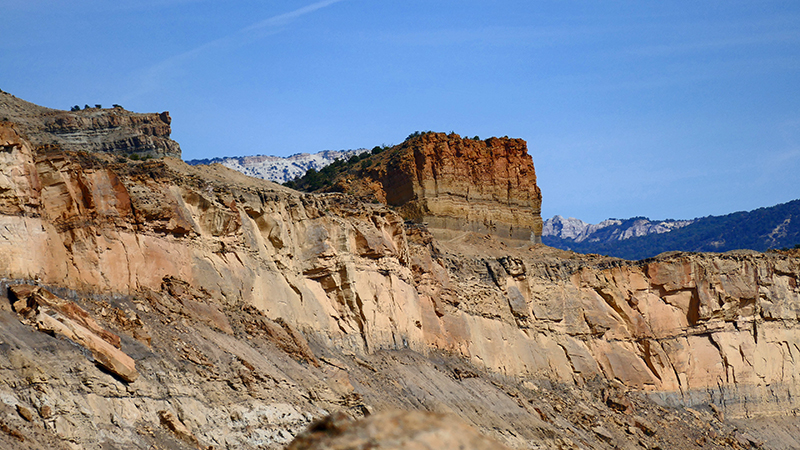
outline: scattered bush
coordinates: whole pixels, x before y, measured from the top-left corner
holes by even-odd
[[[406,139],[407,140],[411,139],[424,135],[431,133],[433,133],[433,132],[429,130],[427,131],[416,131],[410,134]]]
[[[367,159],[373,155],[383,152],[388,147],[384,146],[375,146],[371,152],[365,152],[358,155],[354,155],[347,159],[337,159],[330,164],[318,170],[311,168],[303,175],[292,180],[285,182],[284,186],[294,189],[306,191],[315,191],[332,186],[334,179],[341,174],[356,168],[360,161],[360,169],[365,170],[369,165]]]
[[[75,105],[71,107],[70,111],[80,111],[81,109],[79,105]]]

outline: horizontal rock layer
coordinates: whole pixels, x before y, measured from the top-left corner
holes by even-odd
[[[798,384],[794,374],[797,312],[800,300],[798,259],[777,255],[678,255],[644,263],[619,262],[609,268],[512,249],[494,256],[487,248],[470,257],[430,238],[423,229],[404,229],[403,218],[380,206],[360,204],[341,194],[304,195],[221,168],[193,168],[172,160],[114,166],[92,165],[66,153],[33,153],[7,129],[6,178],[5,215],[0,216],[4,239],[0,242],[3,276],[80,290],[134,295],[145,290],[161,291],[164,277],[172,277],[207,291],[221,306],[249,304],[333,345],[360,353],[407,347],[423,353],[436,349],[461,355],[476,364],[512,376],[544,376],[571,383],[602,376],[660,396],[666,401],[691,404],[716,400],[742,414],[759,411],[779,412],[792,404]],[[752,398],[770,390],[769,401],[753,406]]]
[[[72,360],[40,369],[53,388],[91,416],[118,422],[118,442],[145,442],[144,424],[169,431],[184,440],[214,443],[258,447],[260,437],[246,431],[261,419],[238,419],[257,409],[295,434],[322,412],[317,405],[360,405],[359,390],[381,405],[391,401],[376,393],[387,391],[409,396],[405,405],[458,413],[481,427],[511,430],[495,436],[513,443],[515,435],[542,436],[568,412],[535,410],[521,399],[543,384],[588,387],[599,380],[627,392],[641,392],[665,405],[713,405],[728,417],[778,416],[798,408],[798,328],[800,259],[789,254],[676,254],[639,262],[580,256],[530,244],[514,249],[490,236],[469,234],[447,242],[436,240],[423,225],[407,224],[399,214],[379,204],[364,204],[345,194],[305,195],[219,167],[192,167],[174,159],[110,164],[88,155],[35,146],[11,124],[0,127],[0,276],[12,284],[23,281],[85,295],[122,339],[122,351],[134,360],[139,374],[129,386],[120,386]],[[28,337],[31,344],[4,333],[10,350],[0,360],[12,380],[38,379],[30,360],[42,337]],[[497,391],[484,386],[462,399],[453,379],[465,386],[483,370],[528,388],[508,388],[516,397],[495,398]],[[222,404],[215,382],[259,393],[259,400],[244,409],[230,405],[218,411],[196,401],[199,395],[209,404]],[[462,361],[445,377],[411,357],[408,363],[385,363],[384,350]],[[278,369],[241,340],[261,336],[296,361]],[[587,419],[584,439],[623,439],[598,420],[599,408],[572,406]],[[61,402],[55,432],[80,442],[85,429]],[[471,405],[485,403],[522,405],[520,411],[495,415]],[[53,400],[32,388],[26,401],[41,409]],[[301,384],[283,371],[292,364],[303,364],[307,371]],[[149,346],[181,355],[181,363],[156,359]],[[258,391],[260,383],[303,389],[282,394]],[[126,299],[127,313],[90,298]],[[175,375],[180,364],[192,364],[198,374]],[[73,378],[92,385],[70,394]],[[323,377],[327,401],[313,397]],[[274,429],[269,445],[289,442]],[[2,314],[3,329],[20,331]],[[356,389],[346,374],[356,375],[364,370]],[[180,383],[189,377],[205,390]],[[139,315],[148,316],[150,331],[144,329]],[[62,355],[70,348],[49,342]],[[612,397],[603,404],[628,406]],[[86,392],[105,392],[102,402]],[[60,334],[81,345],[80,336]],[[6,406],[17,395],[8,390]]]
[[[0,92],[0,119],[14,123],[19,131],[35,146],[52,145],[64,150],[95,152],[127,156],[135,154],[138,158],[168,156],[180,158],[181,152],[179,144],[170,139],[171,129],[171,119],[168,112],[156,113],[134,113],[117,106],[113,108],[91,108],[75,111],[65,111],[46,108],[24,101],[6,93]]]
[[[376,157],[379,162],[337,181],[335,189],[360,195],[371,196],[389,205],[395,206],[406,219],[425,223],[432,229],[489,233],[505,238],[540,242],[542,230],[541,207],[541,193],[536,183],[535,169],[525,141],[521,139],[491,138],[484,141],[464,138],[454,134],[428,132],[412,138]]]

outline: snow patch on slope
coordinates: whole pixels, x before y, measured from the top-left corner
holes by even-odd
[[[249,176],[281,183],[292,180],[304,174],[310,169],[319,170],[339,159],[348,159],[353,156],[366,152],[369,149],[357,149],[355,150],[327,150],[316,153],[301,153],[285,157],[258,155],[254,156],[226,157],[207,159],[198,159],[186,161],[189,165],[211,164],[218,163]]]
[[[594,242],[622,240],[645,235],[666,233],[691,224],[695,220],[674,220],[654,221],[641,217],[623,220],[617,219],[608,219],[597,224],[590,224],[575,218],[567,218],[558,215],[544,221],[542,235],[574,240],[576,242]]]

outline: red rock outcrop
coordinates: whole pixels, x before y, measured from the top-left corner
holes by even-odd
[[[428,132],[411,138],[380,155],[378,163],[353,173],[338,181],[336,189],[361,195],[371,195],[389,205],[396,206],[406,219],[425,223],[432,229],[489,233],[505,238],[540,242],[542,229],[541,208],[541,193],[536,183],[535,169],[525,141],[521,139],[497,138],[474,140],[450,134]]]

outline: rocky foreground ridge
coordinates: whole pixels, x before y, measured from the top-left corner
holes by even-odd
[[[383,436],[395,436],[396,428],[441,420],[457,431],[466,423],[510,448],[795,448],[800,377],[800,259],[796,253],[672,254],[637,262],[563,252],[530,242],[514,247],[488,233],[463,233],[440,241],[422,223],[410,223],[391,208],[340,193],[304,194],[218,166],[193,167],[173,158],[124,162],[103,153],[76,152],[34,143],[17,123],[1,122],[0,133],[0,269],[5,300],[0,298],[0,445],[13,448],[282,448],[317,419],[335,410],[376,417],[375,427],[315,423],[304,436],[371,429]],[[427,158],[397,161],[401,164],[422,163],[414,174],[438,174],[406,181],[411,191],[382,191],[394,197],[416,192],[435,209],[456,203],[453,192],[474,192]],[[492,199],[520,198],[515,192],[538,193],[529,183],[527,190],[509,189],[505,196],[480,190],[477,203],[490,208]],[[396,407],[441,413],[430,420],[388,413]],[[420,155],[439,144],[424,139],[418,143]],[[431,195],[445,192],[441,206]],[[496,145],[519,148],[511,139]]]

